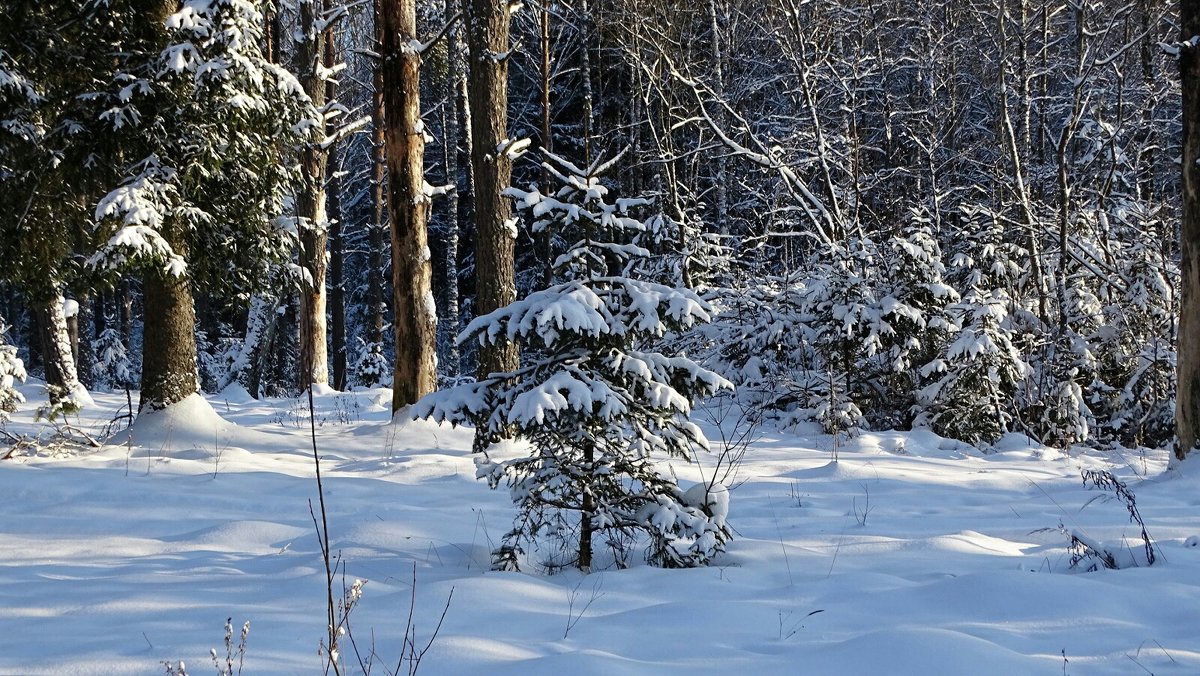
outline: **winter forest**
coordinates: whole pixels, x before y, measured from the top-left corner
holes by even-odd
[[[210,658],[219,675],[250,673],[726,673],[731,668],[782,673],[961,673],[1189,673],[1198,668],[1199,532],[1190,455],[1200,433],[1200,190],[1200,3],[1159,0],[95,0],[3,0],[0,13],[0,510],[26,516],[1,527],[0,565],[0,618],[37,618],[16,650],[0,649],[0,673],[197,673],[228,614],[258,614],[277,631],[259,644],[228,622]],[[211,571],[224,565],[252,578],[250,590],[195,593],[183,581],[137,591],[149,570],[229,590]],[[48,634],[96,634],[111,619],[105,599],[132,595],[128,636],[66,644]],[[705,615],[724,602],[738,628],[697,619],[702,648],[661,627],[671,612]],[[144,633],[173,617],[154,598],[209,612],[168,632]],[[1100,617],[1098,638],[1081,639],[1058,613]],[[967,579],[992,610],[954,600]],[[107,594],[75,567],[111,570]],[[547,620],[513,599],[563,605]],[[56,561],[52,585],[29,572],[36,561]],[[1060,627],[1011,635],[987,623]],[[1112,571],[1134,567],[1167,571],[1118,580]],[[272,605],[292,596],[312,599],[286,613]],[[368,576],[390,606],[371,609]],[[42,597],[83,608],[64,615]]]

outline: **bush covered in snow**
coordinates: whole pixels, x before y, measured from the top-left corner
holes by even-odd
[[[18,404],[24,401],[22,394],[14,388],[14,381],[23,381],[27,378],[22,360],[17,355],[17,347],[6,344],[4,335],[9,327],[0,316],[0,423],[6,422],[9,413],[13,412]]]

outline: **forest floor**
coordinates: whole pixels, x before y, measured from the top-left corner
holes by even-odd
[[[760,430],[738,470],[728,518],[737,536],[713,567],[663,571],[643,564],[640,550],[624,570],[503,573],[488,570],[489,550],[509,528],[515,512],[504,489],[493,491],[474,477],[470,430],[389,419],[386,390],[317,394],[315,416],[333,549],[344,565],[345,585],[368,580],[349,620],[358,653],[374,674],[410,671],[400,660],[409,609],[420,649],[446,610],[440,633],[420,663],[421,674],[755,674],[1196,674],[1200,663],[1200,467],[1168,471],[1165,451],[1053,451],[1013,434],[985,452],[925,432],[871,433],[837,441],[810,428]],[[252,400],[233,390],[140,418],[129,437],[120,433],[104,448],[19,448],[0,470],[0,674],[153,674],[182,659],[191,675],[215,672],[210,648],[225,662],[224,625],[232,617],[234,653],[243,621],[252,622],[243,657],[245,674],[320,674],[318,647],[326,632],[325,573],[309,507],[317,499],[306,400]],[[1114,493],[1083,486],[1081,470],[1107,470],[1127,484],[1158,552],[1156,565],[1090,572],[1071,567],[1070,531],[1109,547],[1121,564],[1145,559],[1140,528]],[[98,437],[126,397],[96,394],[97,406],[82,413],[77,427]],[[25,385],[29,400],[5,429],[51,441],[51,430],[32,420],[42,387]],[[684,487],[713,471],[714,457],[701,457],[703,467],[673,466]],[[352,647],[342,647],[348,674],[363,671]],[[697,415],[718,439],[713,410]]]

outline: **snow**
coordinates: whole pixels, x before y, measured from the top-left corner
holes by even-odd
[[[415,625],[423,642],[454,589],[441,634],[421,663],[422,674],[1051,674],[1200,674],[1200,565],[1199,460],[1167,473],[1165,452],[1054,450],[1010,433],[984,452],[922,430],[830,438],[806,423],[786,432],[764,426],[736,477],[705,491],[716,457],[700,454],[701,467],[673,464],[689,505],[704,502],[736,532],[713,567],[665,571],[634,561],[630,569],[552,574],[489,572],[489,548],[509,528],[514,511],[507,494],[475,480],[471,430],[405,419],[373,405],[387,390],[316,394],[317,435],[334,549],[346,563],[346,586],[367,579],[352,619],[353,634],[396,666],[416,568]],[[196,674],[210,668],[209,649],[221,651],[226,617],[236,630],[248,619],[246,674],[320,673],[317,643],[324,635],[324,574],[308,508],[316,496],[305,400],[253,400],[234,387],[208,400],[198,396],[138,419],[133,431],[102,448],[17,455],[0,463],[0,624],[0,674],[162,674],[162,661],[185,661]],[[1085,573],[1069,571],[1068,534],[1137,552],[1141,541],[1122,504],[1082,485],[1080,469],[1110,470],[1129,486],[1164,559],[1153,566]],[[4,429],[10,434],[50,434],[32,415],[44,399],[40,384],[15,385],[27,399]],[[103,394],[72,423],[96,435],[126,400],[123,394]],[[701,408],[696,416],[711,439],[722,438]],[[515,444],[497,455],[525,453]]]

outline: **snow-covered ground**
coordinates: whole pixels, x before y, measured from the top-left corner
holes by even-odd
[[[421,422],[391,423],[382,391],[317,395],[317,430],[333,544],[345,563],[346,581],[369,580],[350,623],[360,653],[380,655],[372,674],[391,673],[398,661],[416,573],[414,622],[419,643],[429,636],[453,590],[441,633],[419,666],[422,674],[1064,674],[1200,674],[1200,469],[1166,472],[1166,454],[1059,453],[1011,435],[989,454],[923,432],[867,434],[838,442],[811,431],[764,431],[744,458],[728,519],[738,534],[725,555],[710,569],[662,570],[642,565],[584,575],[490,572],[487,554],[515,514],[506,494],[475,480],[468,431]],[[198,397],[137,423],[131,442],[91,450],[17,455],[0,466],[0,674],[150,674],[182,659],[192,675],[214,672],[208,650],[222,646],[225,620],[252,622],[245,655],[245,674],[316,674],[322,670],[317,648],[325,632],[324,573],[308,504],[316,495],[306,406],[290,399],[257,402],[231,391],[205,402]],[[1064,529],[1137,551],[1141,540],[1123,505],[1081,485],[1080,469],[1108,469],[1129,484],[1161,555],[1158,565],[1114,571],[1072,572]],[[125,398],[100,393],[79,426],[96,434]],[[7,426],[9,433],[33,433],[39,386],[26,385],[27,403]],[[683,485],[701,478],[696,468],[674,467]]]

